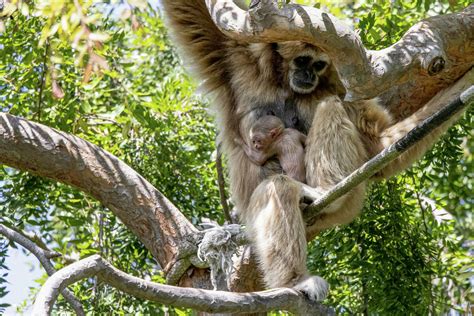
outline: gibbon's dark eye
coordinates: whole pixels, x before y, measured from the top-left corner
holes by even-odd
[[[266,114],[266,115],[275,116],[276,116],[274,111],[270,110],[268,110]]]
[[[308,56],[300,56],[294,59],[294,63],[296,67],[301,68],[307,67],[310,62],[312,61],[312,57]]]
[[[292,118],[292,122],[293,126],[296,126],[298,124],[299,120],[300,119],[296,116]]]
[[[321,61],[316,61],[313,65],[313,66],[316,71],[320,71],[324,69],[327,65],[328,64],[324,61],[320,60]]]

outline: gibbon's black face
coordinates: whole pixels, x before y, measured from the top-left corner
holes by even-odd
[[[287,79],[291,89],[295,92],[302,94],[308,94],[314,91],[319,84],[322,77],[328,70],[330,63],[329,56],[315,46],[301,42],[294,41],[292,42],[286,42],[278,43],[276,50],[283,59],[286,65]]]
[[[324,54],[303,54],[296,57],[290,62],[289,69],[289,74],[290,86],[295,92],[305,94],[313,92],[319,83],[320,77],[327,69],[329,65],[329,58]]]

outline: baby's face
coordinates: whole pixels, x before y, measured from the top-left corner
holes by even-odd
[[[271,136],[272,135],[268,135],[261,133],[260,133],[253,135],[251,138],[252,143],[252,147],[257,150],[262,151],[266,150],[269,146],[274,140]]]
[[[266,146],[265,137],[255,136],[252,139],[252,146],[257,150],[261,150],[265,148]]]

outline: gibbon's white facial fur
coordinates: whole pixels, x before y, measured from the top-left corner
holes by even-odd
[[[278,51],[283,58],[288,63],[288,67],[287,71],[288,75],[287,80],[292,90],[298,93],[304,94],[308,94],[314,91],[319,84],[322,76],[326,73],[331,63],[329,56],[317,48],[311,45],[299,42],[286,42],[279,44]]]

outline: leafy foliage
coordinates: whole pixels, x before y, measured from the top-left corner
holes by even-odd
[[[5,264],[8,248],[8,242],[4,239],[6,238],[0,238],[0,299],[4,298],[8,293],[6,283],[6,278],[8,274],[8,271],[7,273],[8,268]],[[10,304],[4,303],[0,303],[0,313],[4,312],[6,308],[10,306]]]
[[[203,216],[223,221],[216,186],[214,159],[216,130],[206,111],[207,103],[194,94],[195,86],[184,72],[155,5],[142,0],[116,1],[35,0],[9,3],[8,10],[0,14],[0,109],[79,136],[103,148],[122,159],[152,183],[196,224]],[[474,125],[472,109],[419,163],[399,177],[373,185],[362,216],[352,224],[326,232],[311,244],[309,266],[330,281],[332,289],[328,302],[342,314],[438,314],[454,309],[466,311],[469,300],[469,274],[473,268],[467,252],[472,248],[473,162],[474,143],[470,134]],[[99,253],[119,268],[137,276],[161,282],[160,269],[140,242],[111,213],[92,198],[70,187],[5,167],[0,172],[0,222],[19,229],[37,232],[53,250],[79,258]],[[307,4],[320,6],[355,25],[366,45],[372,49],[388,46],[399,38],[412,24],[427,16],[455,11],[467,5],[469,1],[422,0],[414,1],[341,1],[298,1]],[[156,314],[173,313],[184,315],[189,313],[135,299],[90,279],[71,288],[91,314]],[[0,243],[0,268],[5,268],[6,243]],[[68,305],[63,300],[56,307],[57,314],[70,312]],[[0,299],[7,293],[3,277],[0,273]],[[58,260],[57,269],[66,263]]]

